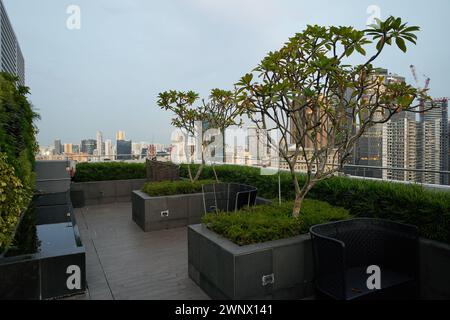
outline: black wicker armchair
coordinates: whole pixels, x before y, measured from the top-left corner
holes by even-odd
[[[412,299],[417,298],[418,284],[418,229],[414,226],[384,220],[363,218],[318,225],[309,229],[312,237],[317,293],[319,298],[329,298],[341,300],[372,299]],[[379,266],[381,273],[381,288],[377,290],[370,289],[367,285],[367,281],[371,274],[367,272],[367,268],[374,265]]]

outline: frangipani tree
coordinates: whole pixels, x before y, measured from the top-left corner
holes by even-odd
[[[223,163],[226,163],[226,156],[225,133],[228,128],[232,126],[242,126],[242,121],[240,117],[242,114],[242,109],[237,108],[236,105],[235,94],[231,91],[216,89],[211,90],[208,102],[203,101],[202,111],[209,126],[209,127],[218,129],[222,135],[222,141]]]
[[[352,27],[333,27],[309,26],[302,32],[295,35],[278,51],[269,53],[251,73],[245,75],[237,85],[238,107],[245,111],[259,128],[276,131],[279,137],[276,141],[268,136],[270,145],[277,149],[280,156],[287,164],[290,170],[296,195],[293,213],[295,217],[299,216],[303,200],[316,183],[330,177],[341,170],[358,140],[368,128],[389,121],[394,114],[405,111],[417,112],[421,104],[416,102],[430,99],[424,90],[417,89],[403,82],[398,81],[392,82],[378,73],[373,64],[387,46],[395,45],[405,53],[407,49],[406,42],[416,43],[418,26],[409,26],[399,18],[390,17],[385,21],[380,21],[366,30],[357,30]],[[296,172],[296,165],[300,160],[306,168],[306,179],[304,184],[300,185]],[[348,59],[353,58],[357,53],[363,60],[361,64],[351,65]],[[374,53],[367,58],[366,50],[370,46],[374,46]]]
[[[205,152],[210,144],[208,133],[215,129],[219,130],[218,134],[214,134],[215,137],[223,137],[226,129],[230,126],[239,124],[237,117],[241,114],[236,107],[234,96],[232,92],[219,89],[213,89],[211,93],[208,101],[203,101],[197,105],[196,104],[199,98],[198,94],[192,91],[185,92],[179,91],[167,91],[159,94],[158,104],[162,109],[172,111],[175,115],[172,119],[172,125],[182,131],[185,136],[185,153],[187,157],[187,162],[189,178],[193,182],[197,181],[200,177],[206,163],[205,158]],[[197,137],[199,144],[201,155],[201,163],[195,175],[192,174],[190,163],[193,161],[193,153],[189,150],[187,141],[189,137]],[[214,173],[217,181],[218,178],[213,165]],[[225,153],[224,143],[222,141],[223,152]],[[203,130],[205,125],[207,130]]]

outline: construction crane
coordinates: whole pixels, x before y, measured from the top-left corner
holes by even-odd
[[[425,92],[429,89],[429,84],[430,86],[431,79],[425,75],[422,76],[426,79],[425,82],[424,86],[422,89],[420,86],[416,67],[413,65],[411,65],[410,68],[417,86],[418,90]],[[422,121],[423,114],[425,113],[425,103],[424,99],[420,99],[419,115],[420,115]]]
[[[431,79],[425,75],[422,76],[425,78],[426,78],[424,87],[422,88],[420,88],[419,80],[417,74],[417,70],[415,66],[413,65],[410,66],[410,67],[415,81],[418,88],[424,91],[428,90],[430,85]]]

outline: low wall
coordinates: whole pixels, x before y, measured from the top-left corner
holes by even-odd
[[[314,269],[312,251],[312,243],[309,234],[300,236],[294,238],[241,247],[208,229],[203,225],[194,225],[188,227],[188,256],[189,276],[195,282],[213,299],[304,299],[314,295]],[[425,300],[436,299],[450,299],[450,245],[420,238],[420,297]],[[263,284],[263,277],[268,278],[274,282]]]
[[[106,204],[118,202],[131,202],[131,195],[133,190],[143,189],[142,188],[146,182],[146,179],[134,179],[130,180],[125,180],[105,181],[91,182],[71,183],[71,196],[73,205],[77,208],[85,206],[93,205]]]

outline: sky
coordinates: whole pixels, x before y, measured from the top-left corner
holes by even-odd
[[[26,61],[26,83],[31,89],[30,99],[42,118],[37,124],[39,129],[38,141],[42,145],[51,145],[55,139],[61,139],[63,143],[80,143],[81,139],[94,138],[97,131],[103,131],[104,137],[114,140],[116,131],[125,131],[128,140],[169,143],[172,130],[170,123],[171,114],[158,108],[156,104],[158,93],[170,89],[195,91],[206,98],[211,88],[231,89],[241,76],[253,69],[269,51],[279,49],[288,38],[301,31],[309,24],[330,25],[350,25],[363,30],[371,14],[370,6],[377,6],[383,19],[391,15],[399,16],[413,25],[421,26],[418,45],[410,47],[406,55],[394,48],[385,51],[376,65],[406,77],[409,83],[415,84],[409,65],[414,64],[418,71],[419,81],[423,85],[426,76],[431,78],[431,95],[435,97],[450,96],[450,63],[450,45],[448,41],[448,14],[450,10],[450,0],[417,1],[411,0],[380,1],[370,0],[311,1],[297,0],[169,0],[163,1],[141,0],[3,0]],[[75,4],[80,10],[80,29],[67,28],[67,20],[74,16],[66,10]]]

